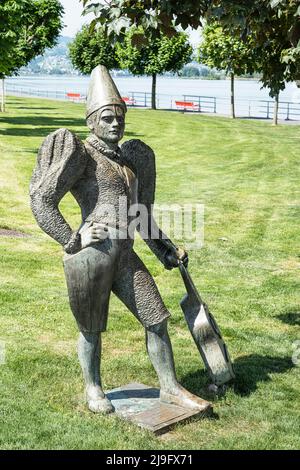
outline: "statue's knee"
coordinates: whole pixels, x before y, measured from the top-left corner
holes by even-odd
[[[157,333],[155,334],[162,335],[167,329],[167,319],[166,319],[161,322],[157,324],[153,325],[150,326],[146,328],[146,331],[148,331],[152,333]]]
[[[91,333],[83,331],[80,331],[79,336],[79,342],[82,343],[93,344],[98,343],[100,335],[100,333]]]

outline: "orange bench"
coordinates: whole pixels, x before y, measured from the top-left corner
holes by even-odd
[[[185,110],[200,111],[200,107],[199,104],[193,102],[181,101],[175,101],[176,108],[181,110]]]
[[[69,92],[67,93],[66,94],[68,99],[75,101],[79,101],[85,98],[79,93],[75,93]]]
[[[122,97],[122,99],[126,104],[126,105],[130,106],[134,106],[136,104],[136,100],[134,98],[128,97]]]

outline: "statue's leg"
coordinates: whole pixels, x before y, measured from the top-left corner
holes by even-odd
[[[152,364],[158,376],[160,382],[161,390],[171,393],[178,386],[176,375],[173,354],[172,348],[167,329],[167,320],[164,321],[154,326],[146,328],[146,345],[148,354]]]
[[[161,389],[160,392],[160,399],[161,401],[189,408],[205,410],[210,408],[210,404],[204,400],[188,391],[177,382],[172,348],[167,328],[167,320],[165,320],[160,323],[146,328],[146,342],[148,354],[159,380]]]
[[[100,372],[101,338],[100,334],[106,330],[106,325],[108,312],[109,296],[113,279],[114,270],[113,265],[118,253],[112,248],[110,240],[103,242],[97,247],[88,247],[73,255],[64,255],[64,265],[71,309],[77,322],[80,332],[78,344],[78,354],[84,377],[86,398],[89,409],[94,412],[107,413],[113,411],[113,406],[105,396],[101,387]]]
[[[111,403],[107,398],[102,390],[100,374],[101,343],[101,333],[92,333],[80,332],[78,343],[78,354],[79,360],[83,373],[85,384],[85,393],[88,406],[90,410],[96,413],[102,413],[106,414],[115,411]]]
[[[180,406],[201,410],[205,410],[210,408],[210,404],[204,400],[192,394],[183,388],[178,382],[176,376],[172,349],[167,329],[167,319],[170,315],[162,300],[156,285],[150,273],[133,250],[127,259],[127,264],[120,271],[118,276],[115,280],[113,286],[113,291],[120,299],[146,328],[146,340],[149,357],[159,378],[161,389],[160,400],[166,402],[176,404]]]

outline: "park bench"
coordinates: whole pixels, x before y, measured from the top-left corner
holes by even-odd
[[[177,109],[185,111],[186,110],[196,111],[200,111],[200,105],[197,103],[186,101],[175,101],[175,104]]]
[[[75,102],[79,101],[83,101],[85,100],[85,96],[80,94],[80,93],[67,92],[66,95],[68,99],[73,101]]]
[[[126,104],[126,105],[130,106],[134,106],[136,104],[136,100],[134,98],[130,97],[122,97],[122,99]]]

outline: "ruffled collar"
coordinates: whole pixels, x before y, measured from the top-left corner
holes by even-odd
[[[105,156],[118,163],[119,164],[123,165],[122,156],[122,152],[120,147],[115,151],[116,150],[109,149],[103,146],[97,137],[93,134],[91,134],[86,140],[91,146],[100,152]]]

